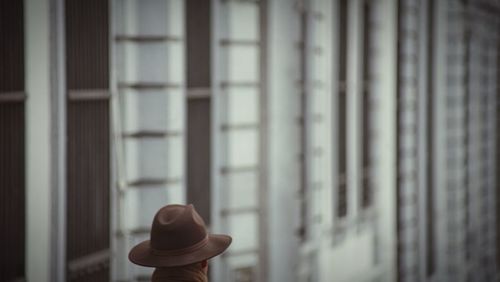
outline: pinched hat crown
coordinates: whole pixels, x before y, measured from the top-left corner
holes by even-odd
[[[152,225],[150,240],[152,248],[159,251],[174,251],[188,248],[206,239],[207,235],[205,224],[202,218],[194,209],[193,205],[169,205],[159,210],[155,216]]]
[[[151,230],[150,239],[135,246],[129,253],[129,258],[131,262],[139,265],[153,267],[166,267],[187,265],[209,259],[225,251],[230,244],[232,240],[230,236],[224,235],[208,234],[206,228],[204,221],[196,211],[193,205],[167,205],[159,210],[154,217]]]

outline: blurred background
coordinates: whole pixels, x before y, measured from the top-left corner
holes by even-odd
[[[153,215],[160,207],[172,203],[193,203],[213,233],[230,233],[234,242],[226,253],[210,262],[210,281],[314,281],[323,282],[498,281],[500,260],[499,194],[500,0],[34,0],[0,0],[0,281],[149,281],[151,270],[128,263],[128,251],[137,243],[148,238]]]

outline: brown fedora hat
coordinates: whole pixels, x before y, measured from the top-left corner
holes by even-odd
[[[167,267],[187,265],[209,259],[220,254],[228,248],[232,240],[231,236],[223,235],[208,234],[203,220],[192,205],[167,205],[160,209],[154,217],[151,230],[150,239],[136,245],[129,253],[129,260],[134,263],[142,266],[151,267]]]

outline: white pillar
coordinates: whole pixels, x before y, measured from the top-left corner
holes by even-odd
[[[26,105],[26,174],[27,178],[26,195],[26,273],[27,281],[51,281],[51,239],[50,235],[52,227],[51,214],[51,145],[50,138],[51,134],[50,119],[51,121],[50,54],[49,39],[50,31],[49,0],[25,0],[25,68],[27,100]]]
[[[296,121],[299,114],[300,90],[294,82],[300,77],[299,69],[300,63],[296,45],[299,39],[300,24],[298,14],[291,1],[269,1],[268,28],[268,45],[264,47],[269,49],[268,77],[269,125],[269,236],[269,266],[269,281],[297,281],[297,270],[299,262],[299,243],[297,232],[299,225],[299,185],[300,165],[298,158],[300,151],[299,137],[300,133]]]
[[[380,49],[379,60],[384,63],[385,67],[380,72],[381,79],[380,92],[384,94],[380,102],[380,130],[379,135],[382,148],[388,148],[381,154],[380,164],[379,187],[377,203],[380,215],[379,225],[380,235],[380,262],[381,260],[384,275],[379,279],[382,281],[396,281],[397,250],[396,223],[396,167],[396,97],[397,93],[396,84],[397,72],[397,6],[395,0],[382,0],[380,9],[383,14],[381,18],[382,29],[380,41],[383,42],[383,48]]]

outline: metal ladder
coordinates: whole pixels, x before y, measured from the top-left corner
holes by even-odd
[[[184,144],[184,61],[183,0],[113,0],[112,11],[114,21],[112,37],[114,55],[113,64],[113,127],[117,190],[114,194],[114,224],[113,257],[113,281],[147,281],[150,276],[149,269],[136,267],[128,262],[128,250],[138,242],[148,239],[151,221],[155,213],[160,207],[169,203],[180,203],[185,202],[183,156]]]
[[[298,271],[298,281],[320,281],[319,267],[320,243],[322,239],[322,231],[325,218],[324,201],[327,197],[324,193],[329,181],[324,170],[327,159],[325,155],[327,151],[325,146],[329,145],[322,132],[331,132],[331,128],[325,128],[328,110],[327,105],[332,103],[327,97],[331,91],[331,87],[328,81],[328,70],[330,63],[327,50],[331,49],[327,42],[328,38],[325,31],[330,29],[328,22],[330,15],[324,13],[331,13],[332,8],[326,1],[316,0],[303,0],[297,2],[296,7],[297,16],[300,20],[300,30],[297,54],[300,58],[300,74],[299,81],[301,107],[298,119],[301,130],[301,187],[299,193],[301,204],[301,226],[299,232],[302,242],[300,252],[300,267]]]
[[[215,23],[212,28],[214,53],[213,80],[212,85],[214,93],[213,100],[215,104],[214,112],[215,150],[214,176],[217,182],[214,187],[220,189],[213,197],[217,203],[213,203],[214,228],[220,231],[229,233],[234,239],[232,246],[215,265],[216,281],[265,281],[267,261],[266,246],[267,242],[266,235],[267,226],[266,215],[266,124],[265,70],[263,64],[265,59],[264,38],[265,26],[263,26],[265,1],[239,0],[221,0],[213,2]]]

